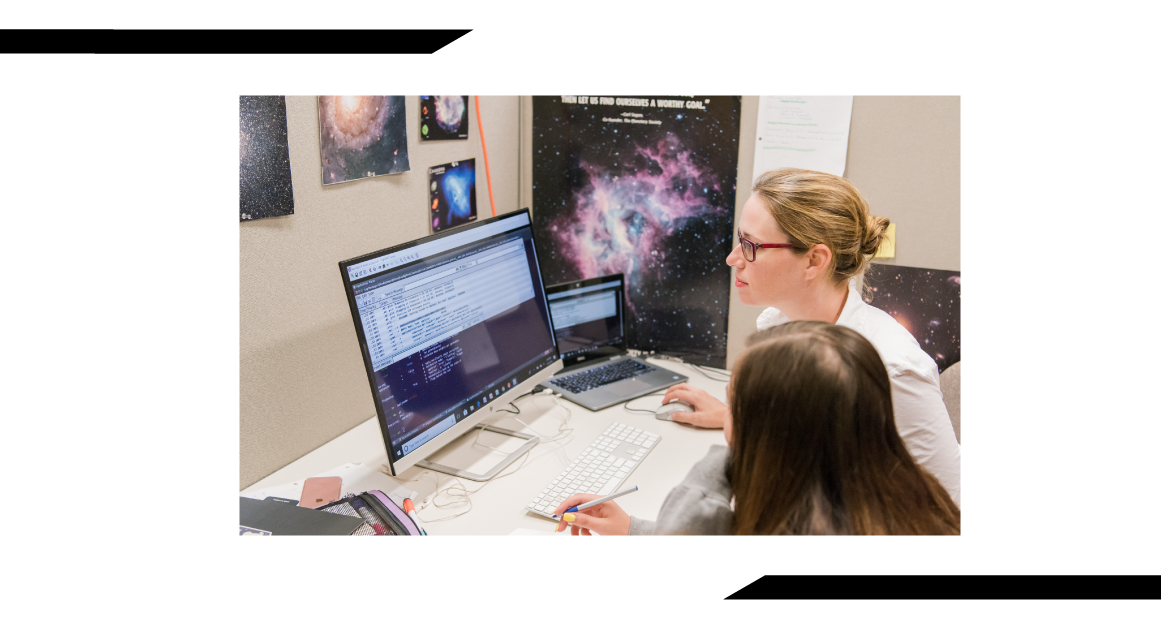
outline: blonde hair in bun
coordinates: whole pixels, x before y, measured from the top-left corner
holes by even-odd
[[[764,173],[755,180],[752,190],[764,203],[780,227],[796,246],[795,251],[801,253],[818,244],[825,244],[833,254],[828,270],[835,284],[842,285],[865,271],[885,237],[890,220],[872,215],[867,202],[855,187],[842,177],[820,172],[794,168],[784,168]],[[870,292],[864,283],[864,297]]]

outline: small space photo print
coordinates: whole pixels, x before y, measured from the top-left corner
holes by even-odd
[[[404,96],[319,96],[318,101],[320,128],[320,147],[323,185],[328,185],[353,180],[408,171],[409,166]]]
[[[286,109],[284,96],[240,96],[240,221],[294,214],[294,203],[288,145]]]
[[[934,359],[940,373],[960,360],[960,311],[961,279],[959,271],[951,271],[881,264],[871,266],[864,279],[874,293],[871,304],[892,316],[914,336],[923,350]]]
[[[420,136],[422,140],[439,140],[462,139],[468,138],[468,96],[420,96]]]
[[[477,208],[475,178],[475,163],[474,158],[429,168],[429,184],[432,234],[437,232],[473,221],[477,218]]]

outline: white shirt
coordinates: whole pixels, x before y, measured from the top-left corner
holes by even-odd
[[[941,392],[938,370],[934,360],[924,352],[910,333],[887,313],[863,302],[852,285],[837,324],[854,330],[869,340],[879,353],[887,369],[891,384],[892,398],[897,428],[907,448],[917,462],[938,479],[958,506],[960,502],[960,450]],[[789,318],[776,308],[768,308],[756,319],[759,330],[789,322]]]

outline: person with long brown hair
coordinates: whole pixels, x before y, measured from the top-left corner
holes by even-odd
[[[667,497],[655,523],[630,516],[612,501],[566,516],[559,528],[572,527],[572,534],[613,534],[944,535],[960,534],[960,511],[945,488],[909,454],[895,426],[888,370],[870,342],[852,329],[820,322],[797,321],[758,332],[751,339],[751,345],[737,363],[729,387],[730,412],[724,427],[728,448],[716,446]],[[597,496],[573,495],[556,508],[557,514]]]
[[[734,268],[735,286],[742,303],[768,307],[758,318],[757,327],[763,329],[791,321],[822,321],[851,328],[866,337],[878,351],[888,371],[893,396],[896,426],[908,449],[918,462],[939,479],[958,506],[960,499],[960,448],[942,397],[937,366],[907,330],[886,313],[866,303],[854,287],[882,243],[890,220],[870,214],[868,202],[850,182],[840,176],[800,169],[787,168],[768,172],[756,179],[738,221],[738,244],[726,260]],[[703,427],[723,427],[729,412],[727,406],[699,388],[682,383],[667,390],[663,404],[677,398],[691,403],[694,412],[674,414],[675,421]]]

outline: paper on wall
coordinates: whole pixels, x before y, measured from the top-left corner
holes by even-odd
[[[874,258],[895,258],[895,243],[896,225],[893,221],[888,227],[885,233],[884,239],[882,240]]]
[[[756,137],[753,179],[772,169],[792,167],[819,171],[844,176],[848,146],[853,96],[760,96]]]
[[[401,507],[404,499],[414,499],[416,493],[384,474],[358,463],[349,463],[342,466],[311,477],[324,477],[337,476],[343,479],[341,492],[344,496],[348,493],[358,494],[377,489],[387,495]],[[304,479],[252,491],[243,491],[240,496],[261,500],[271,496],[300,501]]]

